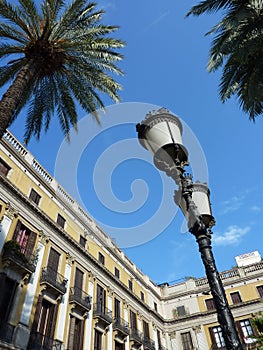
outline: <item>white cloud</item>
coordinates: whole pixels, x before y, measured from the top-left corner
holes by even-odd
[[[256,213],[257,213],[261,212],[261,208],[258,206],[255,205],[251,207],[250,210]]]
[[[221,205],[223,208],[221,213],[224,214],[238,210],[243,204],[245,197],[244,195],[239,195],[241,196],[235,196],[230,199],[231,200],[224,201]]]
[[[249,226],[242,228],[235,225],[231,225],[233,226],[229,226],[226,231],[222,234],[215,233],[213,239],[214,243],[217,245],[234,245],[240,242],[241,237],[242,237],[250,231],[251,229]]]

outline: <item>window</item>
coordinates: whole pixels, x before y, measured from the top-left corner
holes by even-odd
[[[144,338],[149,338],[150,335],[149,330],[149,325],[144,319],[143,321],[143,334]]]
[[[105,256],[101,253],[99,251],[98,256],[98,261],[102,264],[104,265],[105,263]]]
[[[231,301],[232,299],[233,304],[237,304],[242,302],[241,297],[239,292],[232,292],[234,293],[230,293]]]
[[[115,319],[119,319],[121,314],[120,313],[120,301],[116,298],[114,298],[114,315]]]
[[[66,221],[59,213],[57,216],[57,223],[60,227],[64,228],[65,226]]]
[[[145,301],[144,293],[142,292],[140,292],[140,296],[142,301]]]
[[[75,317],[71,316],[70,318],[70,322],[68,340],[68,345],[67,349],[70,350],[78,350],[83,349],[84,326],[84,320],[79,319]]]
[[[157,330],[157,339],[158,349],[161,349],[162,344],[161,343],[161,334],[160,330]]]
[[[183,350],[189,350],[193,349],[193,345],[191,336],[190,332],[184,332],[186,333],[181,333],[182,347]]]
[[[8,321],[9,314],[11,310],[13,303],[17,286],[18,284],[17,282],[7,277],[7,275],[3,273],[0,273],[0,283],[1,287],[0,304],[0,332],[1,330],[1,324],[3,324]]]
[[[213,327],[209,328],[211,340],[214,347],[220,348],[224,348],[225,346],[225,342],[222,333],[221,327],[219,326],[215,327]]]
[[[48,261],[47,266],[50,274],[54,274],[54,280],[56,280],[57,273],[59,264],[60,256],[59,252],[58,252],[53,248],[51,247],[50,249]]]
[[[96,296],[97,310],[98,310],[104,313],[105,312],[106,302],[106,291],[103,287],[98,284],[97,285]]]
[[[11,167],[1,158],[0,159],[0,175],[7,176],[9,171],[10,171]]]
[[[157,313],[158,311],[157,304],[158,303],[154,302],[154,309]]]
[[[38,299],[37,306],[32,327],[31,337],[30,342],[28,348],[32,349],[35,341],[35,336],[37,332],[39,346],[42,348],[50,348],[50,341],[53,340],[55,329],[57,315],[58,309],[58,304],[51,303],[45,299],[44,300],[41,294]]]
[[[131,290],[133,290],[133,284],[131,280],[128,280],[128,288]]]
[[[213,310],[215,310],[215,304],[213,298],[209,298],[211,299],[206,299],[205,301],[206,307],[208,311]]]
[[[94,350],[102,350],[102,333],[100,332],[96,329],[95,328],[94,339]]]
[[[125,345],[126,344],[120,343],[117,341],[115,341],[115,346],[114,350],[125,350]]]
[[[177,316],[181,317],[186,315],[187,313],[184,305],[183,305],[176,307],[177,315]]]
[[[120,277],[120,273],[119,269],[115,267],[114,273],[117,278],[119,279]]]
[[[36,205],[40,205],[39,204],[41,197],[32,187],[29,197]]]
[[[256,287],[259,295],[261,299],[262,297],[263,299],[263,285],[258,286]]]
[[[21,221],[18,221],[14,232],[13,239],[15,241],[19,243],[21,253],[28,257],[31,257],[35,244],[37,235],[26,227]]]
[[[137,330],[137,318],[135,312],[134,313],[131,309],[130,312],[130,323],[131,329],[136,330]]]
[[[237,327],[241,336],[241,337],[245,343],[251,342],[251,338],[249,338],[252,334],[253,336],[253,330],[249,319],[245,319],[237,322]]]
[[[81,235],[80,236],[79,244],[83,247],[85,248],[86,246],[86,242],[87,242],[86,238]]]
[[[81,296],[81,292],[83,285],[83,280],[84,274],[80,269],[76,268],[75,274],[75,278],[74,285],[76,289],[76,291],[74,292],[80,293]]]

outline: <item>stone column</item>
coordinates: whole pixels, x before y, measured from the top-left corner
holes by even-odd
[[[107,306],[109,310],[113,311],[113,305],[114,291],[110,288],[108,286],[107,291],[108,289],[108,306]],[[108,350],[112,350],[113,340],[113,336],[112,323],[111,323],[108,328],[107,337],[108,335]]]
[[[129,308],[128,304],[124,299],[123,301],[124,312],[123,316],[124,320],[129,323]],[[129,350],[130,349],[129,344],[129,334],[126,339],[125,346],[125,350]]]
[[[37,246],[37,253],[38,258],[35,271],[31,276],[29,282],[27,286],[27,290],[18,326],[16,328],[14,335],[14,345],[23,349],[26,348],[29,339],[30,333],[29,326],[31,314],[37,287],[39,278],[41,273],[42,263],[43,258],[44,254],[45,246],[49,239],[46,234],[42,232],[40,235],[40,239]]]
[[[89,312],[85,321],[84,340],[83,350],[88,350],[92,349],[91,342],[92,327],[93,313],[93,302],[92,302],[94,294],[94,284],[96,279],[94,275],[91,273],[89,273],[88,289],[88,293],[91,298],[91,309]]]
[[[0,252],[1,252],[7,236],[11,225],[13,220],[18,216],[18,212],[9,204],[7,204],[5,213],[0,224]]]
[[[74,261],[74,258],[69,254],[67,254],[66,259],[65,278],[68,280],[66,292],[62,297],[58,314],[57,328],[56,329],[55,339],[61,341],[59,342],[64,342],[65,327],[67,314],[67,309],[69,297],[70,287],[70,281],[72,269],[72,265]]]

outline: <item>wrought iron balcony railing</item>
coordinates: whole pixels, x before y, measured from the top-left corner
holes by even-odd
[[[155,342],[151,339],[148,337],[144,337],[143,340],[143,345],[145,350],[155,350]]]
[[[104,305],[100,303],[96,303],[95,305],[94,303],[93,313],[94,317],[96,317],[108,324],[112,323],[112,311],[111,311],[104,306]]]
[[[113,330],[117,330],[119,332],[123,333],[124,335],[128,335],[129,333],[129,327],[128,322],[124,320],[120,317],[115,317],[113,323]]]
[[[6,242],[3,248],[2,261],[5,264],[17,271],[21,273],[27,273],[31,274],[35,271],[36,263],[36,257],[34,254],[28,255],[24,255],[26,254],[22,253],[19,245],[16,241],[11,240]]]
[[[75,303],[77,304],[79,308],[83,309],[85,311],[90,311],[91,307],[91,296],[90,296],[85,292],[81,289],[77,287],[71,287],[70,289],[69,302],[71,303]]]
[[[27,349],[28,350],[61,350],[62,348],[62,343],[47,336],[37,332],[35,333],[31,333],[29,343]]]
[[[131,340],[137,343],[142,344],[143,342],[143,337],[142,332],[139,331],[135,328],[131,328],[130,331],[130,340]]]
[[[62,295],[66,293],[66,289],[67,279],[62,275],[50,267],[46,267],[42,269],[42,273],[40,281],[41,284],[47,284],[49,287],[57,292]]]

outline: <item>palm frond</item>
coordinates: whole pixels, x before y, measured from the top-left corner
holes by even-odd
[[[19,0],[19,3],[22,11],[20,12],[22,13],[26,23],[28,23],[29,28],[31,28],[31,32],[33,30],[35,34],[34,36],[37,37],[41,36],[40,35],[40,18],[36,7],[34,1],[30,0]]]
[[[0,67],[0,87],[4,86],[5,84],[14,79],[15,75],[19,74],[18,73],[24,65],[25,63],[22,61],[24,60],[20,60],[15,62],[11,65],[7,65],[2,67]],[[1,52],[1,48],[0,50]]]

